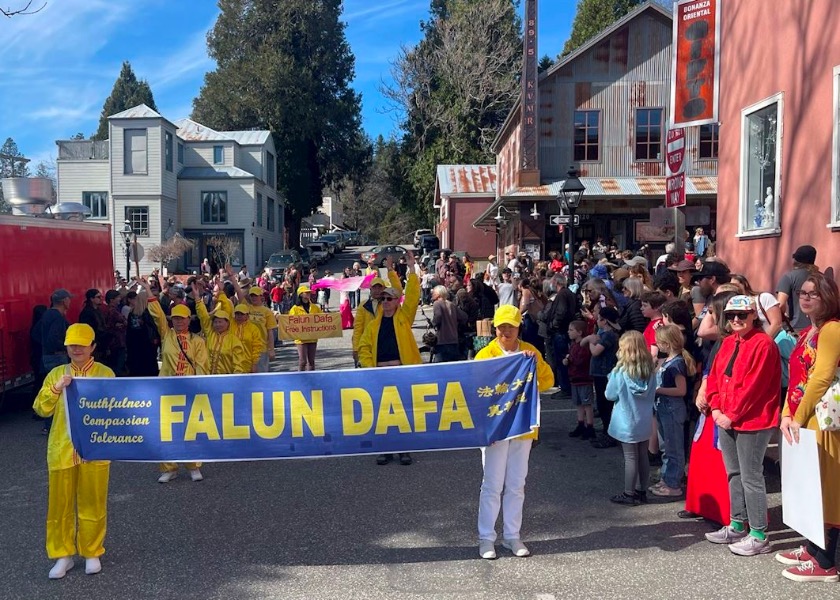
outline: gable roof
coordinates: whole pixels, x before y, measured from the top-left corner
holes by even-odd
[[[232,141],[233,139],[225,133],[220,132],[187,118],[183,118],[175,122],[177,129],[177,135],[186,141]]]
[[[241,145],[263,145],[271,135],[271,132],[267,130],[241,130],[239,131],[225,131],[220,133],[236,141]]]
[[[139,119],[144,118],[164,118],[159,113],[144,104],[140,104],[108,117],[108,119],[128,119],[135,118]]]

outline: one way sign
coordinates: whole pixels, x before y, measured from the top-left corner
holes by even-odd
[[[573,223],[574,226],[579,226],[580,222],[580,216],[576,214],[573,220],[571,215],[550,215],[550,218],[549,218],[551,225],[569,225]]]

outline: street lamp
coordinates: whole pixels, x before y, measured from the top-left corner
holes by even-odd
[[[125,246],[126,270],[126,279],[128,279],[131,271],[130,266],[130,246],[134,232],[129,220],[126,220],[123,228],[120,233],[122,235]]]
[[[570,264],[570,273],[574,272],[575,240],[575,213],[581,202],[585,189],[578,176],[580,172],[572,165],[567,173],[567,177],[563,182],[557,201],[560,210],[567,209],[570,215],[569,232]]]

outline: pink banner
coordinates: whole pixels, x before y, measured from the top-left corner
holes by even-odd
[[[313,290],[325,289],[327,288],[341,292],[352,292],[361,288],[366,289],[370,287],[370,281],[377,276],[372,273],[368,275],[338,279],[330,277],[326,277],[319,280],[312,286]]]

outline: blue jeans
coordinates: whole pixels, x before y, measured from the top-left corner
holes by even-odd
[[[654,406],[657,418],[659,434],[664,441],[661,477],[665,484],[670,488],[680,488],[685,471],[684,431],[683,425],[687,417],[687,412],[685,401],[681,398],[674,398],[657,396]]]
[[[554,368],[556,385],[563,390],[567,392],[571,390],[571,385],[568,373],[568,367],[563,364],[563,360],[569,352],[570,345],[568,337],[566,333],[557,333],[553,335],[552,341],[554,364],[552,365]]]

